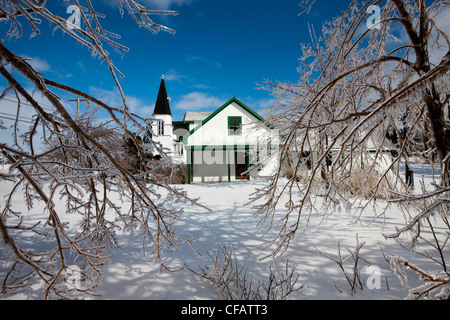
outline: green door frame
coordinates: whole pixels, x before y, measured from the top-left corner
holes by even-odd
[[[250,167],[250,149],[254,148],[254,146],[246,145],[234,145],[230,146],[226,145],[217,145],[215,146],[187,146],[185,147],[187,154],[188,185],[189,184],[193,183],[193,177],[194,179],[193,170],[194,166],[192,162],[194,158],[194,151],[198,151],[200,150],[203,152],[205,149],[210,148],[220,150],[227,150],[227,162],[228,178],[228,182],[231,182],[231,151],[234,151],[235,155],[237,151],[246,151],[246,156],[245,154],[246,159],[247,171]],[[247,174],[247,180],[250,180],[250,174]],[[237,180],[237,172],[235,169],[235,177]],[[238,165],[236,160],[234,166]]]

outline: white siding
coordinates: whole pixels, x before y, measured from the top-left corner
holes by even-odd
[[[256,145],[259,139],[266,138],[270,131],[268,127],[262,127],[260,121],[254,117],[235,102],[232,103],[216,115],[201,127],[194,132],[188,139],[188,146],[203,146],[207,145],[216,146],[220,146],[225,145],[229,146],[240,145]],[[242,117],[242,135],[228,135],[228,117]],[[256,129],[256,122],[260,124]]]
[[[173,134],[172,115],[154,115],[155,120],[156,119],[160,121],[153,121],[152,123],[153,141],[157,142],[161,144],[164,151],[169,152],[174,152],[174,139]],[[164,127],[164,134],[160,136],[159,127],[163,121]],[[154,152],[156,156],[159,152]]]

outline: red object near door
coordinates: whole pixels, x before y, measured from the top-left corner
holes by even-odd
[[[248,158],[245,151],[237,151],[236,154],[236,179],[248,179],[248,175],[246,172],[248,169]]]

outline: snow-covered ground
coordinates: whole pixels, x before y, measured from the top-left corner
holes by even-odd
[[[166,251],[165,256],[168,266],[174,269],[183,268],[177,272],[168,272],[163,269],[150,257],[143,257],[140,237],[123,234],[119,236],[121,247],[128,252],[116,251],[111,252],[111,263],[105,268],[102,282],[97,291],[101,296],[97,299],[220,299],[219,295],[211,284],[195,275],[183,265],[187,265],[192,269],[212,265],[205,252],[216,253],[216,243],[229,248],[233,246],[240,264],[248,267],[248,273],[261,280],[267,275],[269,266],[275,263],[272,258],[265,258],[272,252],[265,245],[274,235],[270,232],[265,235],[265,229],[257,226],[258,220],[251,206],[245,205],[256,188],[261,188],[266,182],[263,178],[247,182],[226,184],[204,184],[183,186],[191,198],[201,198],[200,202],[212,210],[210,212],[196,207],[186,207],[184,217],[177,225],[178,233],[188,238],[198,238],[193,242],[200,255],[185,242],[178,251]],[[355,224],[356,217],[350,212],[319,212],[313,215],[305,232],[299,233],[289,249],[277,262],[280,266],[284,266],[286,259],[298,266],[296,270],[300,276],[299,280],[304,286],[299,295],[290,296],[293,299],[401,299],[407,295],[409,288],[403,286],[390,269],[382,254],[381,247],[387,256],[400,255],[425,268],[430,267],[429,262],[420,256],[415,256],[401,248],[392,240],[387,240],[381,235],[404,225],[405,219],[401,212],[394,208],[389,210],[386,219],[373,220],[373,213],[365,212],[360,222]],[[348,255],[346,248],[353,250],[356,246],[356,234],[360,242],[366,242],[360,253],[360,257],[380,270],[381,275],[373,271],[378,269],[368,269],[366,262],[360,260],[361,278],[365,288],[352,295],[348,284],[342,272],[336,264],[318,253],[313,247],[333,257],[337,257],[337,241],[341,243],[343,255]],[[41,299],[39,284],[7,299]],[[0,278],[3,279],[6,271],[7,259],[0,248]],[[0,199],[4,199],[11,185],[3,180],[0,184]],[[408,272],[408,287],[416,287],[420,284],[416,275]],[[372,284],[379,280],[380,288],[369,289],[366,284],[367,280]],[[36,207],[29,214],[37,219],[42,208]],[[34,240],[18,238],[17,242]],[[45,243],[33,243],[37,246],[45,246]],[[68,216],[69,221],[78,217]],[[347,270],[351,273],[351,263]],[[380,201],[379,206],[386,205]]]

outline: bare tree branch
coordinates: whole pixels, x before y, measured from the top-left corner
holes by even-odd
[[[14,125],[10,128],[15,144],[0,143],[1,156],[9,161],[12,174],[7,177],[11,191],[0,214],[0,232],[2,236],[2,248],[12,259],[11,267],[2,282],[1,294],[8,294],[27,286],[37,279],[44,283],[43,298],[75,298],[94,294],[102,276],[102,269],[109,261],[109,250],[121,248],[117,238],[117,229],[133,234],[137,229],[142,238],[143,252],[154,256],[165,269],[173,271],[164,259],[164,249],[177,248],[181,242],[188,242],[194,250],[193,241],[178,233],[174,224],[182,218],[183,208],[168,205],[173,202],[203,207],[183,191],[171,185],[155,171],[163,167],[172,171],[176,168],[166,156],[161,162],[149,161],[146,156],[147,151],[140,146],[136,133],[145,134],[149,120],[129,112],[124,94],[116,76],[119,72],[105,48],[107,44],[121,55],[128,49],[116,41],[118,36],[103,29],[92,1],[73,1],[80,14],[80,26],[68,23],[66,19],[51,12],[44,1],[19,0],[0,2],[0,19],[10,26],[6,37],[21,37],[23,32],[22,24],[29,24],[35,37],[40,33],[39,26],[43,21],[48,21],[78,42],[84,45],[106,62],[122,97],[122,108],[112,108],[98,99],[81,91],[45,78],[25,60],[7,49],[5,41],[0,43],[0,73],[8,83],[0,96],[0,101],[6,98],[8,93],[14,92],[17,103]],[[148,10],[136,1],[118,0],[119,8],[123,14],[124,8],[141,25],[155,32],[160,30],[171,31],[149,19],[153,14],[176,14],[171,11]],[[58,92],[75,97],[82,97],[91,108],[86,113],[71,116],[59,97]],[[141,165],[137,173],[129,170],[124,138],[130,138],[136,146]],[[29,104],[36,114],[25,134],[18,132],[21,103]],[[23,201],[29,210],[40,204],[42,211],[39,222],[31,224],[28,215],[18,208]],[[22,238],[30,233],[47,244],[45,248],[29,248]],[[111,118],[102,124],[96,118],[97,109],[105,110]],[[76,214],[80,220],[80,225],[72,225],[64,219],[66,214]],[[38,92],[53,111],[43,107],[32,92]],[[72,284],[71,277],[75,271],[80,280],[80,284]],[[38,138],[42,143],[35,145]]]
[[[441,267],[445,270],[445,242],[446,237],[433,224],[429,227],[434,238],[426,239],[415,234],[431,216],[445,223],[449,206],[450,162],[450,122],[448,118],[448,93],[450,89],[450,41],[448,35],[436,25],[436,17],[450,8],[449,1],[361,1],[353,0],[341,15],[323,24],[320,38],[310,27],[311,43],[303,45],[299,69],[299,81],[295,83],[275,83],[267,81],[264,87],[279,99],[268,110],[268,121],[278,127],[283,138],[283,145],[279,148],[280,164],[269,185],[255,193],[253,200],[258,202],[256,209],[261,222],[269,230],[277,230],[273,242],[276,254],[282,254],[309,224],[311,215],[319,210],[332,213],[337,208],[358,209],[357,219],[361,218],[367,208],[378,208],[379,199],[389,200],[388,204],[375,216],[385,217],[389,205],[401,207],[407,214],[409,221],[389,237],[396,239],[407,231],[413,235],[412,242],[423,241],[433,245],[439,254]],[[433,178],[440,181],[438,185],[413,193],[414,185],[404,175],[413,163],[423,164],[435,170]],[[372,5],[380,10],[376,28],[369,27],[367,23]],[[437,65],[430,64],[431,49],[440,50],[441,60]],[[306,0],[301,3],[309,10],[313,1]],[[401,34],[409,36],[405,42]]]

